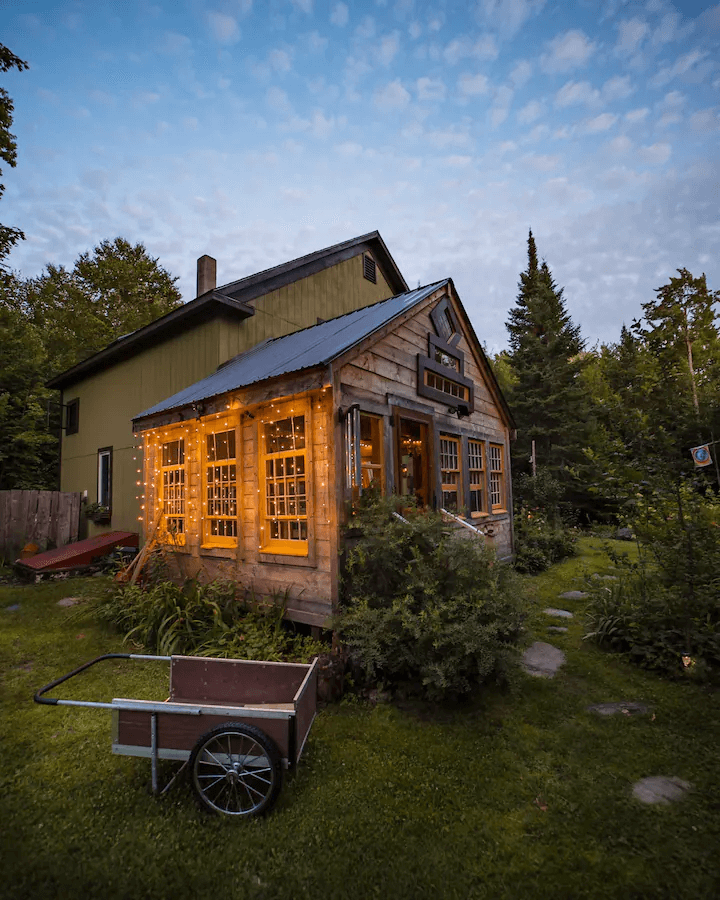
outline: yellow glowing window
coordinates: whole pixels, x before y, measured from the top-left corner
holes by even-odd
[[[263,425],[264,475],[264,549],[270,552],[306,555],[308,546],[308,501],[306,461],[305,415],[292,415]]]
[[[162,444],[161,474],[162,478],[162,508],[164,519],[164,528],[170,538],[179,543],[184,543],[186,527],[186,480],[184,439],[173,440]]]
[[[493,511],[505,508],[505,491],[503,461],[503,450],[502,446],[490,444],[490,494],[491,508]]]
[[[449,396],[463,401],[467,401],[468,395],[468,388],[427,369],[425,371],[425,382],[426,386]]]
[[[233,546],[237,543],[238,529],[238,494],[236,444],[235,431],[234,429],[206,435],[205,495],[205,530],[204,539],[206,543],[222,546]]]

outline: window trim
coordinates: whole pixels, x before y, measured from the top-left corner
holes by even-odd
[[[444,296],[430,312],[430,318],[437,334],[441,340],[444,340],[443,333],[443,329],[441,324],[443,314],[447,314],[453,331],[449,338],[449,343],[453,345],[459,341],[461,334],[460,324],[456,314],[447,296]]]
[[[488,464],[489,488],[488,502],[492,513],[506,512],[506,493],[507,489],[505,473],[505,461],[504,457],[505,451],[504,445],[489,441]],[[493,503],[493,475],[499,475],[499,487],[500,503]],[[499,468],[493,468],[493,449],[500,450],[496,458],[499,463]]]
[[[437,364],[442,366],[443,364],[434,359],[435,353],[438,349],[458,362],[458,369],[454,369],[450,367],[445,367],[448,371],[458,375],[464,376],[464,353],[455,345],[449,343],[436,335],[428,334],[428,358]]]
[[[65,424],[64,428],[66,436],[79,433],[79,412],[80,398],[77,397],[65,404]]]
[[[456,515],[460,515],[463,505],[463,477],[465,461],[462,453],[463,445],[461,435],[448,433],[440,431],[438,435],[439,445],[439,469],[440,487],[441,507]],[[443,450],[442,441],[449,441],[455,445],[457,465],[457,469],[443,469]],[[456,495],[456,506],[450,510],[445,504],[446,485],[451,491],[454,487]],[[443,472],[453,472],[457,474],[457,480],[454,484],[446,483],[443,479]]]
[[[474,383],[467,377],[437,362],[422,354],[417,354],[417,391],[418,395],[435,401],[450,407],[462,404],[467,405],[469,414],[474,411]],[[468,395],[466,401],[427,385],[425,381],[425,375],[428,371],[444,379],[452,382],[466,389]]]
[[[354,500],[361,495],[364,489],[363,482],[363,469],[371,469],[379,474],[377,478],[373,479],[374,484],[379,485],[381,494],[385,495],[386,491],[385,415],[369,412],[360,408],[359,404],[354,404],[344,413],[345,475],[345,487],[350,496]],[[363,417],[373,420],[378,423],[378,440],[380,463],[363,464],[361,443],[362,439],[362,426],[361,421]]]
[[[158,487],[159,491],[159,504],[162,511],[162,518],[163,526],[162,535],[167,538],[167,542],[177,546],[185,546],[187,541],[188,519],[188,489],[189,485],[185,434],[166,440],[161,440],[159,444],[159,458],[158,462],[159,478]],[[183,495],[181,499],[183,504],[183,514],[172,514],[170,518],[183,519],[183,532],[170,531],[167,526],[168,514],[165,509],[165,471],[178,471],[183,469]],[[171,443],[182,443],[183,447],[182,454],[182,464],[164,466],[164,446]]]
[[[488,516],[487,506],[488,490],[487,475],[487,442],[483,439],[479,437],[468,436],[466,442],[466,446],[468,505],[468,513],[470,518],[481,518]],[[474,485],[471,481],[471,472],[481,472],[481,478],[479,486],[482,497],[481,509],[475,511],[471,510],[471,494],[479,492],[473,490]],[[470,467],[471,457],[470,442],[480,446],[481,450],[481,458],[482,466],[479,468]]]
[[[312,404],[304,401],[287,401],[275,407],[271,418],[263,418],[258,422],[257,439],[258,483],[258,540],[260,561],[271,561],[294,560],[307,559],[309,564],[314,564],[312,557],[312,549],[314,545],[314,513],[313,494],[314,490],[312,444]],[[306,514],[295,518],[305,520],[307,537],[303,540],[292,540],[274,539],[269,536],[270,530],[269,523],[272,518],[267,515],[267,460],[300,453],[304,454]],[[268,454],[265,448],[264,426],[291,417],[305,416],[305,447],[301,450],[284,451]]]
[[[241,467],[239,462],[238,451],[241,447],[240,438],[236,425],[220,426],[219,421],[217,430],[213,429],[214,421],[209,429],[206,425],[202,435],[200,465],[201,463],[202,505],[201,530],[201,549],[222,548],[234,548],[238,546],[241,534],[241,514],[242,508],[241,485]],[[209,516],[208,511],[208,482],[207,471],[210,465],[235,465],[236,511],[236,516]],[[235,436],[235,456],[226,460],[209,460],[207,450],[207,437],[223,433],[233,432]],[[212,535],[210,531],[210,523],[212,519],[232,520],[236,521],[236,536]]]
[[[112,509],[113,463],[113,446],[98,448],[97,455],[97,503],[102,506],[107,508],[111,515]],[[103,502],[102,493],[102,483],[101,485],[102,471],[101,460],[105,458],[108,460],[108,474],[107,479],[108,483],[107,502]]]

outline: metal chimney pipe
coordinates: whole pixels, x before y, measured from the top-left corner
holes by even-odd
[[[217,264],[215,259],[208,255],[204,255],[197,260],[197,295],[198,297],[216,288],[216,274]]]

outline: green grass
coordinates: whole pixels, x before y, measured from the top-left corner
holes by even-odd
[[[688,681],[670,682],[636,669],[582,641],[582,601],[559,601],[558,592],[583,586],[583,577],[608,568],[600,540],[584,539],[580,556],[521,582],[532,604],[526,641],[547,640],[566,651],[568,661],[554,680],[532,679],[517,671],[508,691],[488,690],[463,707],[364,705],[349,700],[324,710],[316,720],[301,765],[286,781],[276,811],[265,820],[241,823],[213,819],[198,811],[185,782],[159,801],[151,797],[149,761],[111,755],[109,712],[36,706],[32,701],[33,690],[93,656],[122,649],[120,639],[75,609],[58,608],[56,600],[98,589],[100,578],[0,589],[0,663],[3,678],[1,896],[9,898],[289,898],[603,898],[707,898],[720,895],[719,693]],[[161,664],[115,663],[91,671],[63,695],[92,699],[165,696],[167,673]],[[695,788],[681,803],[664,807],[644,807],[630,796],[634,780],[652,774],[678,775]],[[645,701],[656,716],[599,718],[585,711],[590,703],[620,699]],[[548,635],[542,609],[552,604],[575,611],[568,634]]]

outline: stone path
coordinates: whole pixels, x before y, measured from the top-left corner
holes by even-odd
[[[691,784],[675,776],[655,776],[646,777],[636,782],[632,790],[633,797],[644,804],[668,804],[682,799],[692,787]],[[566,660],[565,654],[558,648],[546,642],[536,641],[523,652],[521,666],[529,676],[552,679]],[[588,711],[603,717],[608,717],[619,714],[628,717],[647,714],[650,710],[646,705],[637,701],[629,701],[624,700],[596,704],[586,707]],[[567,610],[549,607],[542,611],[549,616],[562,619],[574,619],[573,613]],[[589,593],[581,591],[567,591],[559,595],[561,599],[578,600],[586,598]],[[568,631],[567,626],[549,625],[546,630],[557,633],[564,633]],[[617,576],[606,576],[594,575],[593,578],[608,581],[617,580]]]

